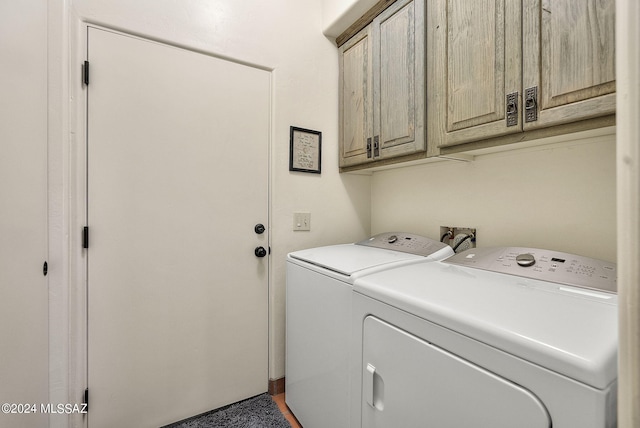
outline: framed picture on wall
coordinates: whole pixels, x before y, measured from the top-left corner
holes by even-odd
[[[321,174],[321,132],[292,126],[290,128],[290,154],[289,171],[296,171]]]

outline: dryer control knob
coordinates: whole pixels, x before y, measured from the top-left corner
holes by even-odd
[[[398,239],[399,238],[395,235],[392,235],[388,237],[388,240],[387,238],[389,244],[395,243]]]
[[[528,253],[523,253],[525,254],[519,254],[516,258],[516,262],[521,266],[526,267],[533,266],[536,262],[535,258],[532,254]]]

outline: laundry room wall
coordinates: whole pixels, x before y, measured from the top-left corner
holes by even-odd
[[[616,197],[615,132],[613,128],[556,138],[552,144],[541,143],[533,147],[476,156],[472,162],[446,161],[376,172],[372,179],[372,234],[392,230],[400,230],[422,234],[439,240],[440,226],[473,227],[477,229],[477,246],[522,246],[557,250],[616,262]]]
[[[370,217],[370,177],[359,175],[339,175],[337,166],[338,104],[338,58],[335,43],[322,34],[322,0],[274,0],[269,2],[225,0],[192,0],[176,2],[171,0],[70,0],[63,4],[50,0],[49,34],[55,38],[51,68],[67,73],[57,77],[62,86],[79,76],[79,65],[83,59],[81,23],[86,22],[272,70],[272,128],[271,132],[270,209],[271,254],[270,259],[270,359],[269,375],[272,380],[284,377],[285,331],[285,260],[288,251],[328,244],[357,241],[369,235]],[[72,147],[63,132],[51,141],[53,169],[66,176],[53,191],[53,200],[64,202],[66,211],[55,219],[63,229],[70,217],[83,215],[76,208],[79,204],[69,201],[78,185],[73,178],[78,175]],[[289,126],[297,126],[322,132],[322,174],[311,174],[289,171]],[[53,115],[72,123],[69,133],[73,134],[77,112],[59,100],[51,102]],[[311,230],[307,232],[293,232],[293,212],[311,212]],[[54,324],[66,328],[64,308],[56,308]],[[61,280],[52,284],[53,288],[67,293],[65,282]],[[77,321],[81,307],[72,305],[69,310]],[[72,83],[69,93],[62,93],[62,100],[71,99],[75,96]],[[64,361],[60,359],[52,364],[63,372]],[[72,358],[80,358],[81,350],[72,350]],[[229,177],[228,183],[234,183],[234,177]]]

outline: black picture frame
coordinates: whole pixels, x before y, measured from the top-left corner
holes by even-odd
[[[293,126],[290,126],[290,152],[289,171],[295,171],[320,174],[321,172],[322,132]]]

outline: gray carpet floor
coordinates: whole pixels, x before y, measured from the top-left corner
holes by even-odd
[[[164,428],[245,428],[291,428],[291,426],[281,413],[277,405],[267,393],[265,393],[229,406],[169,425]]]

